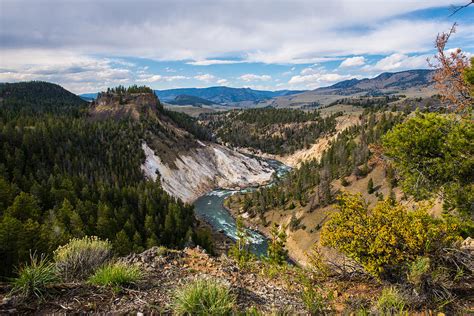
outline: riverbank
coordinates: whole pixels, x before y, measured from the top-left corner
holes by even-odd
[[[230,215],[236,220],[240,217],[242,220],[246,228],[259,233],[265,237],[269,242],[271,239],[271,234],[270,232],[271,228],[271,224],[265,225],[257,224],[252,221],[250,217],[245,217],[238,211],[234,209],[229,207],[224,204],[223,206]],[[303,262],[299,259],[292,255],[291,251],[289,251],[288,256],[288,262],[294,265],[299,266],[305,265],[307,261],[303,261]]]
[[[211,235],[212,242],[213,254],[217,256],[226,255],[231,247],[234,243],[234,241],[222,231],[215,230],[211,225],[204,220],[200,219],[197,219],[197,228],[209,231]]]

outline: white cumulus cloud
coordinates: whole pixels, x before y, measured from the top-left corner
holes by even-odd
[[[206,82],[210,82],[214,80],[215,78],[215,76],[211,74],[202,74],[194,76],[194,79],[196,79],[200,81]]]
[[[374,65],[366,67],[365,70],[374,71],[397,71],[409,69],[420,68],[427,68],[428,64],[426,59],[432,56],[430,55],[423,55],[409,56],[405,54],[395,53],[380,60]]]
[[[312,69],[312,72],[309,74],[302,74],[291,77],[288,83],[292,88],[303,89],[314,89],[320,87],[329,85],[340,81],[349,79],[355,77],[351,75],[344,75],[337,73],[329,73],[324,70],[320,69]],[[309,73],[308,69],[305,73]]]
[[[341,63],[339,67],[344,68],[361,66],[365,64],[365,58],[362,56],[354,56],[356,57],[351,57],[346,59],[342,62]]]
[[[193,61],[187,62],[187,64],[197,66],[203,66],[216,65],[235,64],[242,63],[246,61],[234,60],[229,60],[211,59],[207,59],[205,60]]]
[[[239,77],[239,79],[246,82],[263,81],[269,81],[273,78],[269,75],[264,75],[248,74],[244,74]]]
[[[226,79],[220,79],[216,81],[219,85],[224,86],[228,86],[230,84],[228,80]]]
[[[147,82],[149,83],[162,81],[169,82],[173,82],[173,81],[189,79],[190,78],[185,76],[179,75],[169,76],[165,76],[157,74],[141,74],[140,76],[139,74],[137,81],[140,82]]]

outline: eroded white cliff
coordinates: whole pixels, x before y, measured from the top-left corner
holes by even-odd
[[[145,142],[142,146],[146,156],[146,162],[141,166],[146,176],[156,180],[159,174],[163,189],[172,195],[179,198],[185,202],[190,203],[203,194],[217,187],[224,188],[229,188],[242,187],[266,183],[271,180],[272,175],[274,171],[266,162],[247,156],[232,150],[224,146],[212,143],[206,144],[200,142],[201,147],[196,148],[185,154],[180,155],[175,161],[172,167],[163,162]]]

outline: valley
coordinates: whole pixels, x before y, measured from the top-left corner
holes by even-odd
[[[0,253],[10,259],[2,268],[2,275],[12,275],[15,262],[27,262],[28,250],[33,248],[47,254],[88,235],[107,241],[119,262],[135,262],[150,276],[162,277],[159,266],[174,272],[165,276],[170,291],[178,286],[172,280],[179,275],[189,278],[196,272],[225,277],[233,284],[235,275],[222,268],[238,271],[239,277],[253,280],[255,287],[245,284],[253,303],[258,291],[267,291],[261,297],[275,302],[275,295],[294,295],[290,290],[315,281],[332,291],[349,286],[348,281],[334,281],[349,275],[355,275],[359,298],[370,301],[371,292],[381,296],[382,286],[375,281],[379,272],[367,272],[365,264],[327,241],[328,227],[345,213],[344,202],[375,210],[382,207],[395,208],[408,216],[421,216],[422,225],[443,225],[448,207],[453,207],[466,222],[459,225],[462,236],[470,236],[470,190],[455,191],[459,186],[472,187],[470,175],[471,158],[459,165],[448,185],[454,189],[441,198],[425,191],[412,191],[397,162],[392,160],[390,150],[403,146],[390,134],[403,132],[404,122],[432,120],[433,124],[454,125],[443,122],[452,116],[437,113],[442,104],[440,97],[412,98],[405,95],[348,96],[359,81],[339,85],[348,89],[348,93],[337,92],[338,97],[325,106],[235,108],[205,104],[198,106],[164,105],[150,88],[143,86],[117,87],[101,92],[89,103],[56,85],[36,82],[0,85],[3,153],[0,163],[0,188],[2,219],[0,223]],[[144,299],[151,300],[169,312],[169,299],[156,284],[138,282],[155,293],[151,296],[141,289],[136,291],[141,303],[115,305],[115,311],[128,312],[138,307],[147,311],[154,308],[142,303]],[[347,308],[347,292],[334,298],[326,295],[321,298],[338,313]],[[69,296],[55,296],[56,300],[74,309],[84,309],[89,295],[81,292],[79,301],[72,302]],[[309,308],[304,295],[320,295],[312,290],[303,289],[303,296],[298,296],[289,303],[293,311]],[[470,151],[470,129],[464,126],[446,133],[460,133],[457,139]],[[469,258],[472,245],[467,237],[459,251]],[[432,233],[456,234],[451,226],[438,226]],[[21,297],[14,297],[20,301],[5,302],[23,310]],[[456,308],[469,306],[468,300],[461,297]],[[75,291],[86,291],[83,282],[73,286]],[[37,308],[46,311],[56,310],[40,303]],[[459,153],[450,149],[453,159],[459,161]],[[361,214],[343,219],[346,224]],[[243,301],[239,301],[240,308],[251,308]],[[435,131],[421,129],[431,137]],[[270,307],[264,304],[260,309],[268,311]],[[410,233],[399,238],[412,238]],[[124,299],[132,293],[123,292]],[[31,236],[40,236],[36,242]]]
[[[0,0],[0,315],[333,316],[421,316],[474,315],[474,0],[427,1],[219,0],[124,0],[118,1]]]

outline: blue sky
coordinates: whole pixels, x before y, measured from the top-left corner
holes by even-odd
[[[299,0],[294,1],[268,0],[204,0],[200,1],[142,0],[131,1],[93,0],[0,0],[0,81],[46,80],[58,83],[76,93],[94,92],[116,85],[145,84],[156,89],[215,86],[220,85],[274,90],[283,89],[312,89],[350,78],[372,77],[384,72],[427,67],[426,59],[434,54],[433,44],[437,33],[448,30],[454,21],[458,23],[457,33],[450,39],[449,48],[462,48],[469,57],[474,50],[474,5],[450,17],[450,5],[466,4],[468,0],[439,1],[411,0],[386,1],[372,0],[335,0],[331,1]]]

